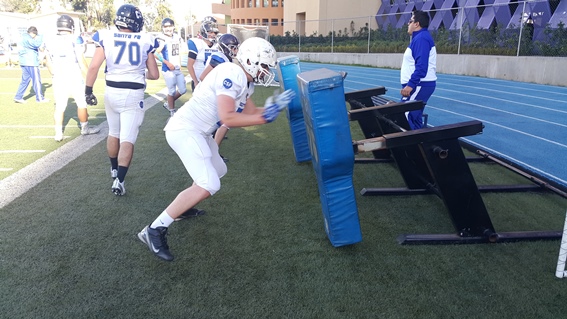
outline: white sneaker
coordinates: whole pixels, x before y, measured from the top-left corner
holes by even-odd
[[[62,141],[64,137],[63,134],[63,132],[57,132],[54,137],[54,140],[58,142]]]
[[[114,179],[118,178],[117,177],[117,173],[118,175],[117,169],[113,169],[111,168],[110,170],[111,174],[111,178]]]
[[[91,127],[87,125],[81,128],[81,135],[87,135],[96,134],[100,132],[100,130],[99,128]]]
[[[112,192],[117,196],[121,196],[125,195],[126,191],[125,192],[124,182],[121,183],[118,178],[115,178],[113,183],[112,186]]]
[[[164,109],[168,110],[166,111],[171,111],[171,109],[169,107],[167,102],[166,101],[163,105]]]

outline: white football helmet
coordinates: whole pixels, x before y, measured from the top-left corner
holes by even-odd
[[[271,68],[275,68],[277,60],[275,48],[266,40],[258,37],[251,37],[242,42],[239,48],[236,58],[247,73],[251,75],[254,80],[254,82],[268,87],[276,76]]]

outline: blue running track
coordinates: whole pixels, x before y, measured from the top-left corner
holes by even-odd
[[[472,120],[480,120],[485,126],[483,134],[462,138],[467,142],[492,154],[514,163],[527,170],[552,182],[563,188],[567,187],[567,87],[553,86],[477,77],[442,74],[438,74],[437,87],[424,110],[428,115],[428,126],[436,126]],[[300,62],[301,72],[322,68],[349,72],[345,82],[345,93],[380,86],[386,87],[387,91],[385,97],[398,102],[400,95],[399,70]]]

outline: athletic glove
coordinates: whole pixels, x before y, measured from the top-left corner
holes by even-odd
[[[96,97],[93,93],[93,91],[92,87],[86,86],[85,89],[85,95],[86,103],[89,105],[94,106],[92,105],[97,105],[98,102]]]
[[[265,103],[264,110],[262,115],[267,123],[271,123],[277,118],[279,114],[291,101],[294,98],[295,94],[293,90],[287,90],[281,94],[277,94],[277,89],[274,96],[269,96]]]
[[[278,106],[281,112],[286,106],[287,107],[291,101],[292,101],[295,96],[295,92],[293,90],[289,89],[280,94],[278,94],[278,90],[277,89],[274,93],[275,97],[275,102]]]

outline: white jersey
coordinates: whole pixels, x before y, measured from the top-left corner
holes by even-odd
[[[208,57],[212,54],[219,51],[217,46],[215,43],[213,46],[209,47],[205,40],[198,38],[193,38],[188,40],[188,44],[189,54],[195,54],[196,56],[194,67],[196,77],[200,78],[201,75],[205,68]]]
[[[67,74],[76,73],[81,74],[81,67],[79,63],[83,63],[82,60],[83,42],[82,38],[72,34],[59,34],[45,39],[46,54],[50,56],[54,74]]]
[[[165,44],[161,52],[164,59],[168,61],[174,65],[176,69],[180,69],[181,65],[180,47],[181,43],[181,39],[179,35],[174,33],[171,37],[164,34],[159,35],[158,40],[160,44]],[[170,71],[166,65],[162,63],[162,71],[165,72]]]
[[[247,99],[254,93],[254,87],[253,83],[248,83],[246,75],[241,67],[233,63],[222,63],[212,70],[196,88],[192,98],[178,110],[175,114],[169,121],[164,130],[180,130],[192,127],[205,134],[212,134],[219,126],[219,122],[217,100],[217,96],[222,95],[226,95],[235,99],[235,112],[240,110],[245,106]]]
[[[149,53],[153,53],[159,45],[158,41],[152,35],[145,33],[140,33],[124,32],[109,30],[100,30],[94,34],[92,38],[96,45],[104,48],[106,63],[105,73],[107,81],[118,82],[125,82],[145,84],[145,77],[146,63]]]

